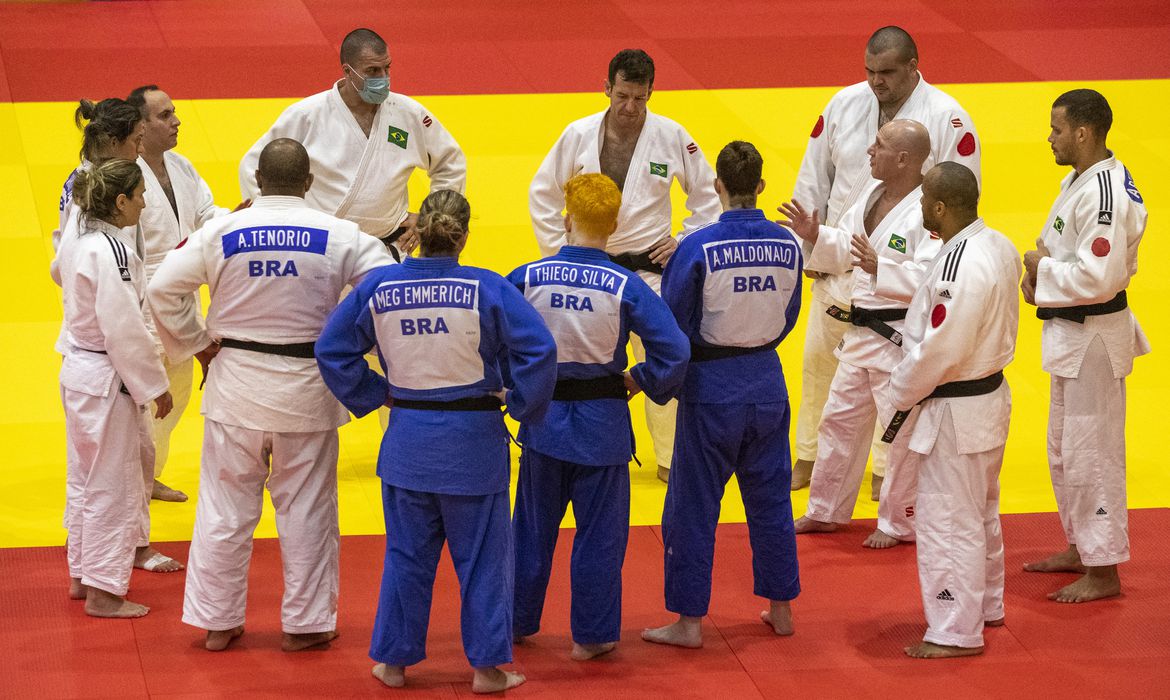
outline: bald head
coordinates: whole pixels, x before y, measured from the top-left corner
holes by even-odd
[[[256,176],[262,195],[291,195],[303,197],[311,182],[310,160],[306,150],[300,142],[287,138],[279,138],[266,145],[261,152]]]
[[[897,26],[886,26],[875,31],[868,41],[866,47],[867,53],[874,55],[882,54],[887,51],[895,51],[903,63],[918,58],[917,46],[908,32]]]
[[[905,153],[910,164],[920,172],[930,153],[931,145],[930,136],[925,126],[916,121],[907,119],[899,119],[888,123],[880,129],[884,136],[897,151]]]

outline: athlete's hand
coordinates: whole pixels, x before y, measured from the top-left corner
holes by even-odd
[[[1037,278],[1038,266],[1041,260],[1046,257],[1050,257],[1050,252],[1039,237],[1036,241],[1036,249],[1026,252],[1023,259],[1023,264],[1028,276],[1033,280],[1033,289]]]
[[[623,380],[627,393],[627,401],[630,400],[642,391],[641,387],[637,383],[630,372],[627,371],[623,373]]]
[[[868,238],[862,234],[854,233],[851,240],[851,251],[856,259],[853,263],[854,267],[859,267],[871,275],[876,274],[878,257],[876,251],[871,244]]]
[[[788,218],[776,222],[789,228],[799,237],[810,244],[815,244],[819,236],[819,211],[814,209],[811,213],[804,209],[798,201],[794,200],[781,205],[776,210]]]
[[[1035,296],[1035,282],[1033,277],[1026,272],[1025,271],[1020,286],[1025,302],[1031,305],[1036,305]]]
[[[651,262],[664,266],[673,255],[678,246],[678,241],[672,236],[668,235],[654,244],[648,251]]]
[[[419,242],[419,237],[417,229],[418,214],[411,211],[401,225],[408,229],[396,243],[396,244],[406,257],[416,248]]]
[[[202,372],[202,379],[199,388],[202,389],[208,376],[211,361],[215,358],[221,348],[217,342],[213,341],[202,350],[195,354],[195,358],[199,361]]]
[[[245,199],[238,204],[232,211],[237,212],[248,208],[252,205],[253,201],[252,199]]]
[[[154,416],[158,419],[163,419],[170,413],[173,408],[173,401],[172,396],[168,390],[154,400],[155,408]]]

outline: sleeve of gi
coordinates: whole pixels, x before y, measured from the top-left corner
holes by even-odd
[[[395,263],[384,243],[378,239],[361,231],[356,225],[349,222],[343,222],[346,227],[352,229],[352,234],[354,238],[353,253],[346,271],[345,276],[348,284],[355,287],[372,271]]]
[[[93,258],[86,266],[93,278],[95,300],[94,307],[99,329],[105,340],[105,350],[118,375],[137,404],[145,405],[168,391],[168,378],[155,348],[154,342],[146,326],[140,299],[133,283],[124,279],[113,262],[110,251],[98,249],[92,251]],[[129,254],[123,245],[121,255]],[[122,246],[118,241],[112,241],[111,245]]]
[[[802,302],[803,286],[801,282],[804,266],[803,255],[797,262],[795,274],[796,282],[785,312],[786,320],[786,326],[777,342],[782,342],[795,326],[801,308]],[[797,250],[800,251],[799,240],[795,235],[789,232],[792,241],[797,244]]]
[[[941,142],[933,145],[939,161],[951,161],[965,166],[971,170],[981,188],[981,143],[971,117],[962,109],[955,109],[944,114],[945,123],[941,123],[935,134],[931,135],[932,139],[938,138]]]
[[[1041,259],[1038,266],[1035,300],[1040,307],[1063,307],[1107,302],[1128,285],[1129,275],[1126,230],[1119,222],[1125,220],[1120,216],[1111,217],[1115,223],[1103,223],[1098,211],[1102,208],[1097,188],[1085,188],[1092,191],[1081,196],[1075,206],[1077,229],[1075,258],[1068,262],[1049,257]],[[1122,213],[1114,210],[1114,216]]]
[[[702,247],[691,238],[681,242],[678,249],[665,268],[661,283],[662,297],[670,309],[679,328],[689,340],[698,336],[702,312],[702,292],[704,276],[703,255]]]
[[[209,281],[203,254],[206,235],[206,229],[200,229],[192,234],[183,245],[168,253],[152,277],[147,290],[147,298],[163,348],[172,361],[178,362],[188,359],[212,342],[205,328],[193,293]]]
[[[877,262],[877,273],[874,277],[874,293],[888,299],[909,303],[914,294],[925,278],[928,267],[941,248],[941,241],[922,231],[907,233],[909,244],[913,246],[913,255],[911,259],[899,261],[879,254]]]
[[[261,152],[266,145],[277,138],[291,138],[304,143],[310,125],[299,110],[294,105],[285,109],[266,133],[261,136],[241,159],[239,170],[239,180],[242,199],[255,199],[260,196],[259,186],[256,182],[255,176]]]
[[[679,328],[670,309],[664,301],[637,276],[631,274],[626,284],[626,291],[630,313],[630,329],[641,338],[645,351],[645,361],[636,365],[629,370],[637,383],[650,399],[661,405],[675,397],[683,384],[690,355],[689,341]]]
[[[389,385],[385,377],[371,370],[364,356],[375,346],[376,339],[369,302],[378,281],[375,275],[367,278],[348,295],[331,314],[315,345],[316,361],[322,377],[329,389],[354,416],[361,417],[375,410],[384,404],[389,396]]]
[[[797,177],[793,198],[809,211],[817,210],[822,221],[826,220],[828,203],[835,174],[835,167],[832,161],[830,141],[837,126],[833,118],[834,102],[832,99],[813,127]]]
[[[423,132],[426,136],[424,144],[428,160],[427,172],[430,180],[430,192],[447,189],[461,193],[465,192],[467,169],[465,156],[456,140],[438,119],[428,114],[424,114],[421,119],[424,126]]]
[[[198,191],[195,209],[195,221],[193,226],[196,230],[214,218],[229,213],[229,209],[217,206],[211,191],[206,181],[196,173],[195,176],[198,181]]]
[[[577,142],[582,136],[571,128],[566,128],[545,158],[533,179],[529,192],[530,215],[542,257],[555,254],[565,242],[565,236],[563,212],[565,204],[564,197],[564,185],[573,175],[573,155],[577,150]]]
[[[519,422],[538,420],[543,416],[552,398],[557,377],[557,361],[555,341],[540,315],[511,283],[503,282],[499,286],[499,303],[494,311],[500,339],[505,348],[510,386],[507,392],[506,404],[509,415]]]
[[[817,241],[808,253],[806,264],[809,268],[821,272],[835,274],[843,274],[851,271],[853,266],[853,257],[851,251],[851,242],[852,234],[849,230],[820,225]],[[807,242],[801,246],[802,253],[806,251]],[[850,217],[844,216],[842,223],[848,221]],[[803,243],[798,239],[798,245]]]
[[[680,239],[699,227],[717,220],[721,212],[721,205],[714,189],[715,173],[706,159],[701,149],[687,131],[680,126],[678,136],[684,170],[678,182],[687,196],[685,206],[691,214],[683,221],[682,230],[679,234]]]

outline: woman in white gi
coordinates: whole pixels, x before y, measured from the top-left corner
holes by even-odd
[[[60,377],[69,453],[66,514],[68,562],[74,598],[84,591],[86,613],[100,617],[141,617],[149,611],[148,607],[125,600],[140,532],[140,510],[145,497],[141,453],[143,408],[154,400],[158,417],[164,416],[172,409],[166,376],[147,330],[142,309],[145,279],[132,235],[144,205],[142,173],[133,161],[118,159],[76,174],[72,194],[81,214],[78,238],[68,247],[60,264],[64,296],[64,335],[68,341]]]
[[[405,668],[423,660],[434,577],[443,543],[446,539],[461,587],[463,640],[466,656],[475,670],[471,689],[476,692],[498,692],[521,684],[525,677],[497,667],[512,660],[513,553],[509,521],[509,439],[500,410],[502,398],[513,418],[522,422],[541,418],[552,397],[557,374],[555,342],[538,313],[515,287],[493,272],[459,264],[459,255],[467,241],[470,207],[461,194],[448,190],[431,193],[422,204],[419,220],[421,255],[371,272],[337,308],[315,345],[320,372],[331,390],[355,415],[362,416],[385,404],[393,406],[377,467],[382,480],[387,546],[381,594],[369,656],[378,662],[372,673],[388,686],[404,686]],[[363,356],[376,345],[385,376],[372,372]]]

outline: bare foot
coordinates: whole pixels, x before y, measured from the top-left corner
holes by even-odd
[[[134,564],[135,568],[158,573],[170,573],[179,571],[185,568],[182,563],[161,553],[148,544],[136,549]]]
[[[87,598],[87,587],[82,584],[80,578],[71,578],[69,588],[69,598],[73,600],[83,600]]]
[[[839,528],[838,524],[829,522],[823,522],[812,519],[806,515],[798,519],[795,523],[795,534],[818,533],[829,533],[834,532]]]
[[[372,675],[388,687],[399,688],[405,685],[405,666],[393,666],[382,663],[377,663],[372,670]]]
[[[893,547],[900,544],[900,540],[890,536],[883,532],[879,529],[875,529],[866,539],[863,543],[864,547],[876,549],[884,549]]]
[[[244,632],[244,626],[242,625],[228,630],[216,631],[208,630],[205,641],[205,649],[209,651],[217,652],[225,650],[229,646],[231,642],[240,637]]]
[[[1103,567],[1088,567],[1085,575],[1072,583],[1047,596],[1051,600],[1064,603],[1079,603],[1117,596],[1121,591],[1120,581],[1116,565]]]
[[[487,667],[485,668],[475,668],[472,684],[472,692],[479,694],[486,694],[500,692],[516,687],[524,683],[526,679],[522,674],[501,670],[496,667]]]
[[[570,654],[570,658],[577,661],[583,661],[598,657],[611,652],[616,648],[617,642],[609,642],[598,644],[589,644],[583,645],[574,643]]]
[[[789,601],[771,601],[770,609],[760,613],[760,617],[763,622],[771,627],[775,633],[780,636],[791,636],[794,632],[791,610]]]
[[[644,629],[641,636],[643,640],[653,643],[677,646],[687,648],[702,648],[701,618],[696,617],[679,616],[678,620],[673,624],[658,628],[650,628]]]
[[[152,500],[158,500],[168,502],[186,502],[189,498],[184,492],[174,489],[164,484],[160,481],[156,479],[153,483],[151,496]]]
[[[811,460],[802,460],[798,459],[794,464],[792,469],[791,490],[796,491],[806,488],[810,485],[812,473],[815,462]]]
[[[1085,573],[1086,569],[1080,560],[1079,553],[1075,547],[1071,547],[1066,550],[1053,555],[1043,560],[1025,564],[1024,570],[1030,572],[1062,572]]]
[[[88,615],[101,618],[136,618],[145,616],[149,611],[149,607],[126,600],[122,597],[94,587],[89,585],[86,594],[85,611]]]
[[[657,477],[661,482],[665,483],[669,482],[670,467],[666,467],[659,465],[657,468]]]
[[[330,642],[338,637],[339,633],[334,630],[325,632],[311,633],[283,633],[281,647],[284,652],[297,652],[319,647],[326,647]]]
[[[974,656],[982,654],[984,649],[982,646],[969,648],[964,647],[937,645],[925,641],[917,645],[905,648],[905,653],[912,658],[926,659]]]
[[[985,627],[1001,627],[1005,625],[1005,618],[1000,618],[996,620],[985,621],[984,623]]]

